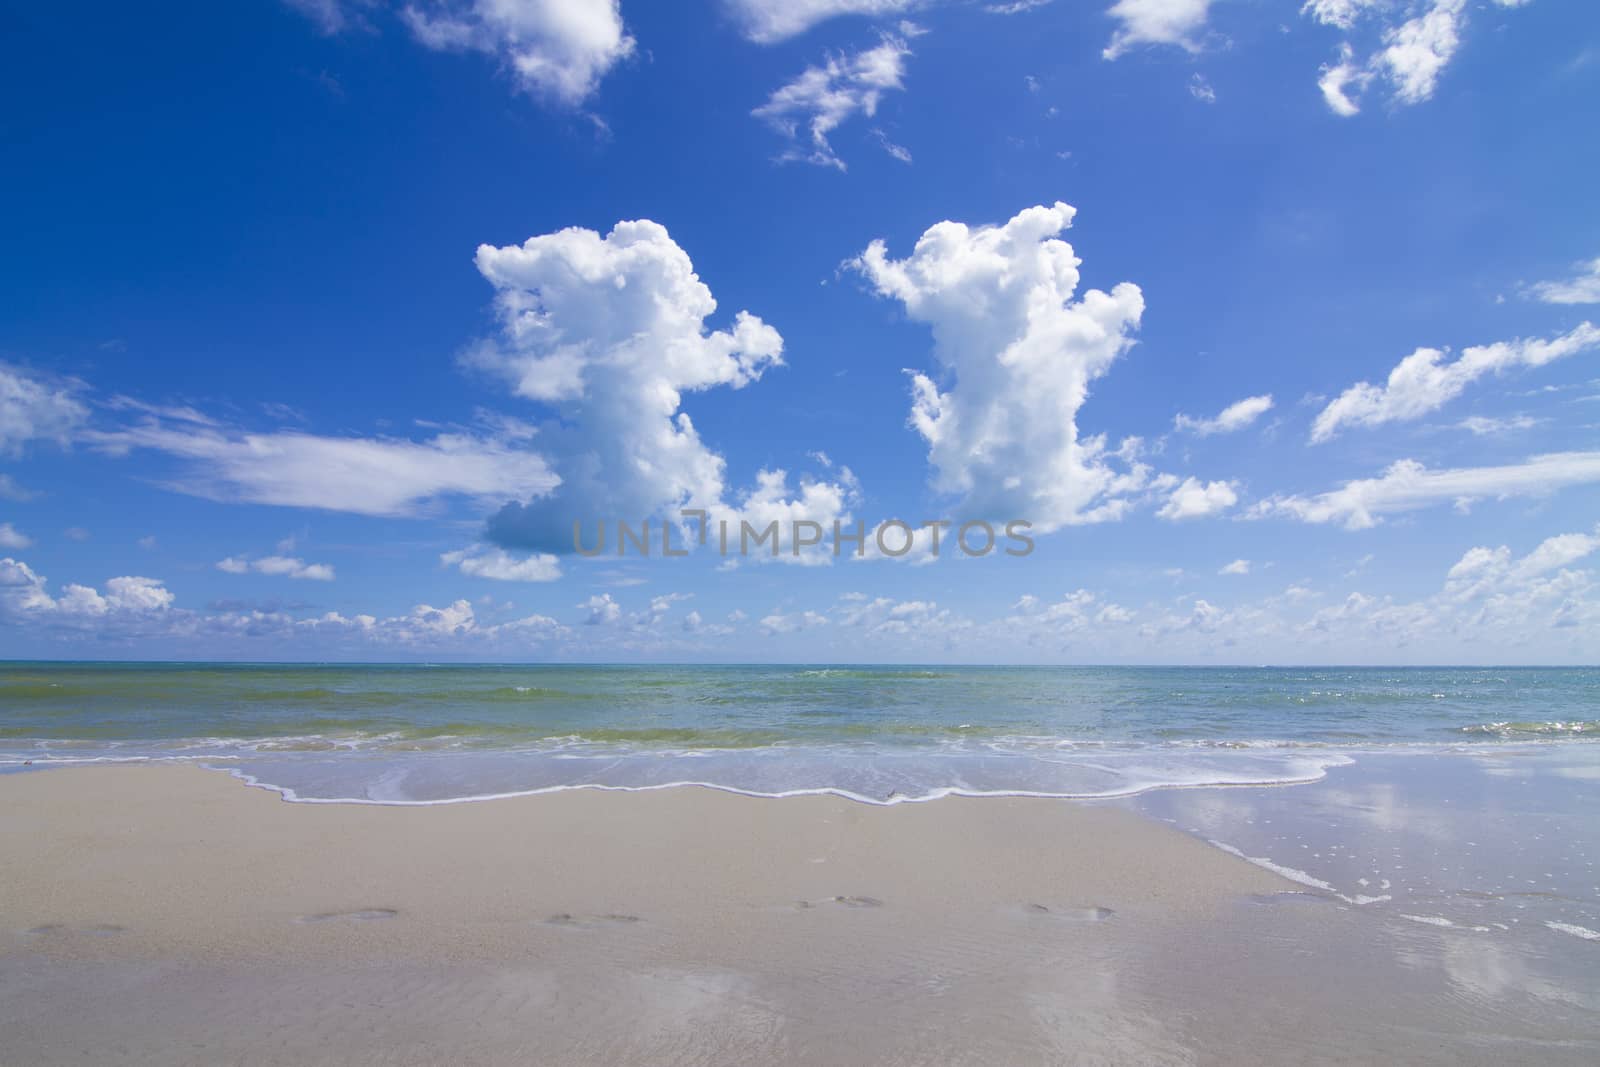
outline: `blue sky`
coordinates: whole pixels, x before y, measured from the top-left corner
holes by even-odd
[[[102,658],[1090,662],[1593,662],[1600,638],[1600,241],[1592,187],[1599,162],[1600,11],[1576,0],[1140,0],[1008,4],[928,0],[720,0],[672,5],[594,0],[476,0],[394,7],[374,0],[301,0],[146,9],[61,6],[6,14],[2,194],[9,205],[0,286],[0,646],[8,657]],[[1032,521],[1033,554],[784,561],[575,557],[562,533],[576,520],[660,520],[687,504],[751,522]]]

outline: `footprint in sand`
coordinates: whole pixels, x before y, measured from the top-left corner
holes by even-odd
[[[1024,904],[1023,909],[1028,915],[1046,917],[1073,922],[1084,922],[1093,923],[1106,921],[1115,914],[1113,909],[1101,906],[1081,907],[1051,907],[1036,903]]]
[[[882,907],[884,902],[879,899],[868,896],[851,896],[839,895],[819,901],[797,901],[797,908],[806,909],[827,905],[860,909]]]
[[[363,922],[396,918],[399,914],[397,910],[388,908],[370,908],[350,911],[323,913],[303,916],[295,921],[304,924],[330,922],[330,921]]]
[[[102,937],[111,936],[125,932],[126,928],[115,924],[93,924],[78,926],[52,923],[29,928],[23,932],[29,936],[57,936],[68,935]]]
[[[543,920],[545,924],[574,929],[589,930],[636,924],[643,921],[639,916],[625,914],[579,915],[567,913],[558,913]]]

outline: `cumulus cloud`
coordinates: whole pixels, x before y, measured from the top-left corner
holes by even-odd
[[[461,573],[471,576],[503,581],[538,582],[554,581],[561,577],[559,558],[548,553],[534,553],[520,556],[509,553],[502,549],[484,546],[475,547],[444,553],[439,557],[444,565],[457,567]]]
[[[1548,340],[1522,339],[1466,348],[1457,360],[1445,363],[1445,352],[1434,348],[1419,348],[1392,369],[1384,386],[1361,382],[1344,391],[1317,416],[1310,435],[1313,443],[1326,442],[1345,425],[1371,426],[1417,418],[1439,409],[1462,393],[1469,384],[1490,373],[1499,374],[1518,367],[1536,367],[1600,346],[1600,329],[1585,321],[1568,333]]]
[[[1547,538],[1532,551],[1519,559],[1513,559],[1510,547],[1504,546],[1494,549],[1479,546],[1468,550],[1448,572],[1444,593],[1452,599],[1460,601],[1523,585],[1569,566],[1600,550],[1600,527],[1593,533],[1568,533]]]
[[[572,552],[574,521],[638,524],[652,516],[675,519],[683,508],[737,516],[740,507],[725,481],[725,459],[703,443],[682,404],[683,394],[721,387],[742,389],[782,362],[783,340],[776,330],[748,311],[737,313],[728,329],[708,330],[706,320],[718,306],[688,256],[661,225],[648,220],[618,223],[607,236],[579,227],[534,237],[521,245],[478,248],[477,268],[495,288],[500,334],[468,349],[464,362],[507,382],[517,395],[550,407],[561,417],[540,428],[539,443],[562,483],[553,493],[503,507],[489,522],[488,538],[500,547],[560,553]],[[767,471],[745,498],[744,508],[792,512],[795,501],[819,512],[808,517],[831,522],[852,490],[845,477],[834,483],[803,480],[798,498],[787,498],[784,472]]]
[[[267,630],[287,634],[310,633],[322,636],[352,635],[366,642],[431,648],[474,647],[491,644],[501,647],[520,647],[530,643],[544,642],[569,634],[567,628],[548,616],[536,614],[495,624],[480,621],[469,601],[459,599],[441,608],[419,603],[407,614],[381,618],[368,614],[347,617],[334,612],[307,619],[278,618],[252,621],[269,624]],[[211,620],[213,628],[243,621],[234,615]]]
[[[1236,576],[1249,575],[1251,567],[1251,561],[1247,559],[1236,559],[1219,570],[1219,575]]]
[[[1246,428],[1273,407],[1273,397],[1269,394],[1244,398],[1228,406],[1215,417],[1193,417],[1183,414],[1176,415],[1174,422],[1175,429],[1192,433],[1199,436],[1230,433]]]
[[[1523,661],[1548,662],[1564,640],[1571,654],[1582,661],[1600,629],[1600,586],[1593,571],[1574,567],[1600,548],[1599,530],[1589,533],[1569,533],[1547,538],[1525,556],[1517,557],[1508,546],[1471,548],[1450,568],[1440,592],[1411,602],[1357,592],[1301,621],[1280,618],[1260,609],[1247,613],[1256,621],[1252,632],[1241,628],[1240,639],[1255,641],[1271,631],[1291,635],[1298,648],[1327,647],[1346,660],[1355,648],[1378,660],[1425,655],[1468,658],[1475,642],[1481,642],[1478,657],[1489,662],[1506,662],[1510,651],[1521,647]]]
[[[847,169],[829,142],[829,135],[851,116],[873,117],[884,93],[904,89],[905,60],[911,53],[903,37],[885,35],[877,46],[856,52],[831,56],[820,66],[809,66],[799,77],[776,90],[766,103],[752,111],[753,115],[766,121],[787,138],[792,145],[779,159],[802,160],[815,164]],[[904,163],[911,160],[908,151],[890,142],[881,131],[874,131],[882,147]],[[801,144],[801,127],[809,144]]]
[[[833,611],[840,626],[863,629],[869,637],[881,635],[928,635],[935,632],[946,633],[971,625],[931,600],[901,601],[888,597],[864,598],[848,598]]]
[[[961,518],[1030,519],[1038,532],[1121,516],[1129,505],[1129,495],[1151,485],[1149,469],[1135,462],[1116,472],[1103,437],[1079,438],[1077,419],[1090,387],[1130,345],[1144,308],[1139,287],[1124,281],[1108,293],[1093,288],[1077,296],[1080,261],[1059,234],[1070,225],[1076,209],[1061,203],[1026,209],[1003,225],[973,227],[946,220],[927,229],[907,259],[893,260],[879,239],[848,265],[862,274],[880,295],[902,302],[909,318],[932,327],[939,379],[913,372],[910,425],[927,441],[936,490],[959,497]]]
[[[769,44],[795,36],[828,19],[849,15],[879,17],[897,14],[918,5],[924,0],[724,0],[725,5],[748,39],[755,42]]]
[[[780,544],[776,555],[756,555],[754,559],[810,565],[828,564],[833,559],[831,538],[834,521],[853,529],[851,509],[859,498],[858,485],[849,467],[839,467],[836,482],[807,477],[800,479],[797,493],[790,491],[787,472],[780,469],[759,471],[754,486],[738,497],[736,504],[721,511],[731,530],[747,522],[757,531],[764,531],[774,522],[778,523]],[[817,522],[823,528],[822,543],[795,551],[794,542],[795,524],[801,521]]]
[[[320,563],[307,564],[303,559],[282,555],[274,555],[252,559],[241,556],[230,556],[216,563],[217,569],[232,574],[240,575],[253,572],[270,576],[278,576],[301,580],[333,581],[335,577],[335,570],[332,565]]]
[[[1081,588],[1057,601],[1049,602],[1031,594],[1025,594],[1012,605],[1011,614],[1000,623],[1007,631],[1049,631],[1056,635],[1097,631],[1127,623],[1133,619],[1133,612],[1115,603],[1103,600],[1099,594]]]
[[[763,617],[759,622],[759,627],[762,633],[768,636],[790,634],[828,625],[830,621],[825,614],[808,610],[789,614],[775,613]]]
[[[1341,488],[1313,496],[1273,496],[1251,508],[1251,518],[1278,514],[1311,523],[1342,522],[1348,529],[1365,529],[1376,525],[1385,515],[1424,508],[1448,501],[1463,509],[1480,499],[1547,495],[1568,487],[1600,482],[1600,452],[1568,452],[1536,456],[1517,464],[1470,468],[1430,470],[1414,459],[1396,461],[1380,477],[1349,481]]]
[[[177,491],[210,499],[310,508],[377,516],[417,515],[446,497],[460,496],[491,505],[548,492],[560,481],[541,457],[520,447],[517,439],[501,434],[444,433],[424,441],[393,438],[328,437],[298,432],[250,433],[188,425],[172,426],[155,419],[112,431],[86,431],[81,437],[113,455],[139,449],[161,452],[186,461],[186,472],[164,484]]]
[[[1158,517],[1172,521],[1208,517],[1222,513],[1235,505],[1239,498],[1231,483],[1223,481],[1202,482],[1193,476],[1187,478],[1169,495],[1165,504],[1157,513]]]
[[[1528,292],[1533,298],[1545,303],[1563,305],[1600,303],[1600,257],[1576,266],[1577,273],[1569,280],[1540,282],[1529,287]]]
[[[12,618],[30,616],[73,622],[165,612],[171,605],[175,596],[159,581],[148,577],[125,576],[108,579],[102,592],[90,586],[68,584],[58,597],[49,594],[46,577],[36,573],[25,563],[10,557],[0,559],[0,611]]]
[[[601,625],[615,622],[620,619],[622,612],[621,606],[614,600],[610,593],[593,595],[586,601],[578,605],[588,613],[585,621],[585,625]]]
[[[1191,52],[1199,51],[1201,33],[1205,26],[1212,0],[1117,0],[1106,13],[1121,23],[1102,54],[1105,59],[1115,59],[1137,46],[1153,44],[1177,46]]]
[[[1600,604],[1593,595],[1596,588],[1594,573],[1573,567],[1600,549],[1600,527],[1590,533],[1569,533],[1548,537],[1523,557],[1515,557],[1508,546],[1491,547],[1472,547],[1450,568],[1443,591],[1434,599],[1435,613],[1456,629],[1527,640],[1527,631],[1593,628],[1600,622]]]
[[[88,416],[88,409],[78,398],[80,387],[76,381],[52,381],[0,362],[0,456],[18,456],[25,444],[40,440],[66,445]]]
[[[33,543],[32,539],[16,528],[11,522],[0,523],[0,548],[17,550],[29,548]]]
[[[580,104],[595,91],[604,74],[634,51],[635,41],[625,30],[618,0],[440,0],[430,3],[406,6],[401,14],[417,40],[427,48],[450,51],[475,50],[495,57],[509,69],[523,88],[571,107]]]
[[[460,599],[440,608],[421,603],[406,613],[385,617],[369,614],[344,615],[334,612],[301,618],[280,610],[230,608],[205,614],[177,607],[174,595],[156,578],[129,576],[108,579],[102,589],[68,583],[58,595],[51,592],[46,579],[20,560],[0,558],[0,622],[59,631],[68,635],[129,643],[144,640],[213,640],[253,644],[264,641],[310,641],[324,653],[335,640],[357,654],[384,645],[434,649],[517,649],[569,639],[572,631],[552,618],[537,614],[491,624],[477,618],[470,602]]]

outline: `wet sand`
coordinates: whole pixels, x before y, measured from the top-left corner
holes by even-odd
[[[761,800],[692,787],[633,794],[590,790],[426,808],[291,804],[220,774],[188,766],[59,769],[0,777],[0,1063],[1171,1063],[1595,1061],[1600,1036],[1584,1027],[1586,1004],[1504,982],[1497,1001],[1462,1003],[1445,967],[1507,971],[1447,930],[1394,930],[1159,822],[1113,806],[1030,799],[955,799],[878,808],[824,796]]]

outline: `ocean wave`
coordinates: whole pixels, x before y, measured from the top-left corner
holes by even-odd
[[[1505,738],[1524,736],[1537,736],[1552,737],[1583,735],[1600,736],[1600,720],[1574,720],[1570,721],[1505,721],[1474,724],[1460,727],[1460,732],[1467,734],[1487,735]]]

